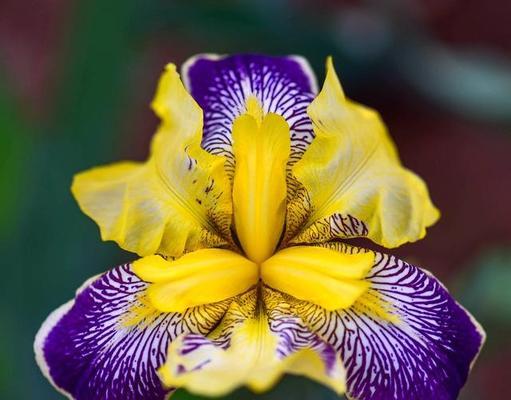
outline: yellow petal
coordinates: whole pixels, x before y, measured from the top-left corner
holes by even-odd
[[[166,363],[160,368],[159,373],[164,384],[170,387],[183,387],[194,393],[210,396],[221,396],[244,384],[256,392],[263,392],[271,388],[284,373],[304,375],[329,386],[338,393],[343,393],[345,389],[345,373],[340,361],[340,356],[335,357],[335,351],[306,327],[300,319],[286,312],[286,307],[280,296],[268,301],[269,294],[263,288],[265,309],[261,307],[261,299],[255,290],[244,295],[234,301],[218,328],[208,338],[195,335],[183,335],[170,344]],[[330,361],[333,354],[335,362]]]
[[[142,280],[153,283],[148,289],[148,297],[155,308],[163,312],[182,312],[191,307],[218,302],[234,296],[244,292],[257,283],[259,278],[259,273],[257,265],[244,257],[231,251],[222,249],[204,249],[186,254],[175,261],[168,261],[161,257],[155,255],[142,258],[133,263],[133,270]]]
[[[103,240],[113,240],[123,248],[143,256],[156,253],[172,256],[179,256],[185,251],[192,251],[199,248],[224,245],[229,234],[232,206],[230,196],[230,184],[223,168],[224,161],[222,157],[214,156],[201,149],[202,111],[184,88],[173,65],[169,64],[160,81],[153,105],[162,122],[152,143],[150,158],[144,163],[120,163],[88,170],[75,176],[72,187],[72,191],[82,210],[99,225]]]
[[[257,107],[252,100],[247,106],[249,112],[237,118],[233,125],[233,150],[236,161],[233,189],[234,220],[239,241],[248,257],[255,262],[262,262],[272,254],[278,243],[283,229],[286,211],[286,164],[289,158],[290,146],[289,127],[283,118],[275,114],[269,114],[263,117],[262,110],[257,111]]]
[[[369,289],[369,283],[364,279],[374,263],[374,253],[345,254],[325,248],[308,246],[297,246],[284,249],[275,254],[261,265],[261,277],[264,283],[273,288],[302,300],[316,304],[328,310],[335,310],[349,307],[354,304],[357,299]]]
[[[376,112],[346,99],[329,57],[327,64],[327,76],[321,92],[308,108],[308,113],[313,123],[316,137],[301,159],[293,168],[293,173],[307,191],[308,214],[303,228],[294,239],[293,243],[325,241],[337,237],[367,236],[375,242],[386,247],[395,247],[409,241],[415,241],[425,236],[426,228],[438,220],[439,214],[430,199],[426,185],[417,175],[402,167],[393,144],[382,121]],[[302,211],[292,204],[288,213],[295,216]]]

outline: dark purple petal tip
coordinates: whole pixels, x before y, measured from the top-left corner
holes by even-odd
[[[147,284],[139,280],[131,271],[128,264],[113,269],[100,277],[84,285],[74,301],[70,301],[53,312],[43,324],[37,335],[34,347],[37,361],[45,375],[61,393],[72,399],[81,400],[157,400],[164,399],[168,391],[163,388],[155,371],[164,361],[170,334],[168,327],[172,322],[172,315],[163,315],[139,325],[127,326],[123,325],[123,319],[137,303],[139,294],[145,290]]]
[[[356,400],[455,400],[467,379],[469,371],[485,340],[485,333],[474,318],[454,300],[438,280],[428,273],[394,257],[378,254],[376,264],[368,278],[381,300],[391,303],[399,322],[386,322],[361,309],[338,312],[338,320],[341,326],[337,344],[341,349],[348,376],[348,392]]]

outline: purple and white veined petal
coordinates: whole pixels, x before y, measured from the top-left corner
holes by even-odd
[[[367,278],[372,284],[370,291],[351,308],[334,312],[329,312],[317,306],[301,302],[296,303],[296,311],[310,327],[342,354],[342,358],[347,374],[347,393],[350,398],[360,400],[454,400],[467,379],[467,375],[485,340],[485,333],[472,316],[453,299],[439,281],[427,272],[391,256],[377,253],[375,264]]]
[[[298,316],[292,313],[291,305],[286,300],[287,296],[266,287],[245,293],[234,300],[219,326],[208,336],[193,334],[180,335],[170,346],[166,363],[159,371],[163,382],[168,386],[184,387],[191,392],[209,396],[221,396],[240,386],[245,385],[257,392],[268,390],[285,373],[303,375],[327,385],[338,393],[343,393],[345,389],[345,373],[340,360],[340,354],[329,344],[305,326]]]
[[[339,394],[345,392],[345,373],[339,353],[334,347],[309,328],[294,311],[291,296],[265,286],[262,290],[264,304],[268,315],[269,328],[278,338],[276,352],[282,358],[291,357],[304,351],[310,351],[318,356],[314,361],[306,357],[301,361],[306,365],[297,365],[298,369],[294,373],[301,374],[299,369],[304,368],[302,374],[323,383]],[[293,369],[288,372],[293,373]]]
[[[57,309],[45,321],[37,334],[34,346],[37,362],[45,375],[59,391],[71,399],[82,400],[163,400],[169,391],[163,387],[155,371],[164,363],[169,343],[178,335],[189,332],[207,333],[222,316],[228,306],[228,302],[193,308],[183,313],[161,313],[150,306],[145,294],[148,284],[137,277],[131,270],[131,265],[127,264],[115,268],[100,276],[87,281],[77,293],[76,298]]]
[[[211,153],[228,156],[228,163],[232,164],[231,138],[232,124],[235,118],[245,112],[247,99],[251,97],[257,98],[264,112],[280,114],[290,126],[291,144],[291,164],[299,159],[314,137],[312,124],[306,112],[308,106],[317,93],[316,79],[307,61],[299,56],[274,57],[259,55],[241,55],[223,56],[200,54],[188,60],[183,66],[182,76],[188,90],[204,111],[203,147]]]

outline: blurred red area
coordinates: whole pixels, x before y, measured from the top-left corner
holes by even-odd
[[[423,0],[418,2],[423,5],[426,12],[425,16],[429,24],[430,29],[434,32],[436,36],[446,42],[470,47],[477,46],[483,46],[488,49],[493,49],[511,55],[511,31],[510,26],[511,2],[504,0],[481,1],[477,0]]]
[[[509,245],[511,241],[511,214],[508,209],[511,202],[511,182],[509,175],[511,168],[511,142],[502,129],[462,120],[446,115],[419,101],[407,103],[396,101],[391,109],[380,110],[387,116],[386,121],[399,149],[404,164],[421,175],[427,183],[434,202],[441,211],[442,215],[438,223],[430,229],[425,240],[398,249],[402,255],[413,255],[425,268],[429,268],[444,280],[448,279],[489,245]]]
[[[8,83],[29,114],[43,115],[51,101],[51,96],[56,80],[58,80],[60,62],[59,51],[65,43],[63,39],[70,26],[70,13],[73,2],[60,0],[29,0],[25,1],[3,0],[0,3],[0,56],[2,60],[1,67],[7,69]]]

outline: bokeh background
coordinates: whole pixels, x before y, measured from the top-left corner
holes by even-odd
[[[489,339],[460,398],[466,400],[511,399],[511,209],[511,2],[504,0],[392,0],[364,1],[288,0],[248,1],[24,0],[0,0],[0,399],[60,399],[35,366],[31,342],[46,314],[73,296],[74,291],[87,277],[134,258],[111,243],[101,243],[95,224],[80,212],[68,190],[73,174],[91,166],[122,159],[144,159],[157,120],[148,107],[162,68],[169,60],[178,64],[198,52],[237,53],[301,54],[308,58],[322,83],[325,57],[332,54],[348,96],[380,110],[398,146],[404,164],[423,176],[443,217],[422,242],[400,248],[395,253],[434,272],[485,326]],[[303,379],[288,377],[263,399],[335,399],[331,392]],[[243,389],[229,398],[248,399],[256,397]],[[195,398],[181,391],[176,399]]]

